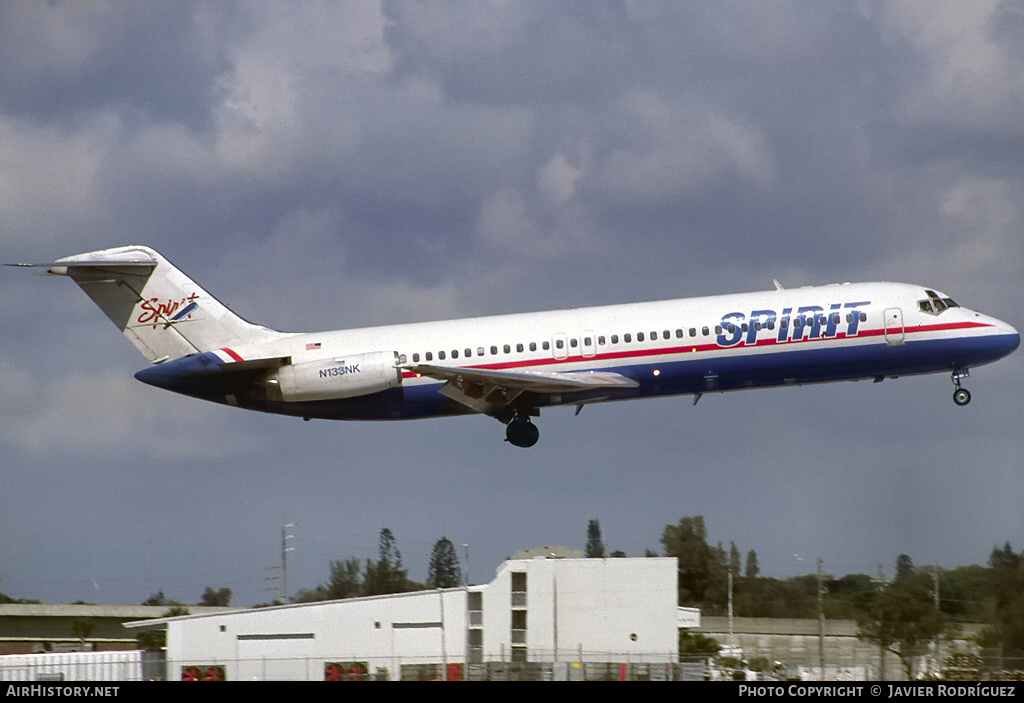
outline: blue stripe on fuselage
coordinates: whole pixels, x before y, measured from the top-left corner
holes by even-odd
[[[988,363],[1009,354],[1020,344],[1019,335],[1006,334],[910,341],[895,345],[880,343],[779,350],[756,354],[680,354],[664,360],[611,365],[593,369],[618,373],[638,381],[639,388],[607,389],[571,394],[533,396],[537,405],[568,404],[585,400],[611,400],[837,381],[938,372]],[[304,403],[260,402],[255,409],[297,416],[331,419],[368,420],[409,419],[473,413],[468,408],[438,393],[442,383],[408,384],[376,394],[339,400]]]

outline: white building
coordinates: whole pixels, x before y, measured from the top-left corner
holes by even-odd
[[[500,566],[493,581],[485,585],[143,621],[125,625],[138,628],[166,627],[168,678],[219,676],[232,680],[319,680],[352,674],[391,679],[447,675],[451,678],[499,678],[530,670],[530,676],[564,678],[583,677],[585,668],[618,678],[631,666],[656,678],[665,678],[667,668],[678,660],[677,562],[675,558],[599,559],[534,558],[508,561]]]

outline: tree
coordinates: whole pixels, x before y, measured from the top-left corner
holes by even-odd
[[[702,516],[682,517],[677,525],[668,525],[664,528],[661,540],[666,556],[677,558],[679,571],[679,604],[698,602],[703,600],[708,587],[712,562],[712,552],[706,540],[706,529]]]
[[[71,628],[73,636],[79,639],[83,646],[86,640],[92,633],[96,627],[96,623],[92,618],[85,617],[72,619]]]
[[[155,594],[152,594],[141,604],[149,606],[153,605],[160,606],[183,606],[180,602],[167,598],[162,590]]]
[[[443,537],[434,544],[428,568],[427,586],[431,588],[452,588],[461,585],[462,579],[461,569],[454,545],[447,537]]]
[[[294,595],[289,598],[290,602],[295,603],[306,603],[319,602],[333,599],[328,591],[326,586],[320,585],[313,589],[299,589]],[[272,604],[261,604],[253,607],[266,607]],[[274,604],[280,604],[275,602]]]
[[[329,582],[320,588],[327,594],[329,599],[342,599],[360,596],[362,589],[362,585],[360,577],[360,562],[358,558],[353,557],[343,560],[331,560],[330,565],[330,575]]]
[[[751,549],[747,552],[746,559],[746,563],[744,575],[747,579],[753,579],[757,577],[760,571],[756,551]]]
[[[718,654],[721,649],[721,645],[714,638],[698,633],[691,633],[680,628],[678,636],[680,661],[697,656],[714,656]]]
[[[1020,555],[1016,554],[1012,549],[1010,544],[1007,540],[1001,550],[994,547],[989,558],[989,566],[995,570],[1006,569],[1016,569],[1024,560],[1024,554]]]
[[[982,646],[1001,647],[1004,656],[1013,657],[1024,657],[1024,553],[1014,553],[1008,541],[1001,550],[994,548],[989,559],[989,565],[991,569],[991,590],[995,600],[995,611],[992,625],[983,631],[980,639]]]
[[[606,555],[600,527],[598,520],[594,519],[589,521],[587,531],[587,539],[585,551],[586,558],[604,558]]]
[[[403,592],[408,590],[406,576],[407,572],[402,568],[401,554],[397,547],[395,537],[389,528],[383,528],[380,533],[378,559],[376,563],[367,560],[363,585],[364,595],[377,595]]]
[[[730,542],[729,557],[729,568],[735,577],[739,577],[741,575],[740,568],[741,559],[739,550],[733,541]]]
[[[909,577],[916,573],[916,568],[913,563],[911,557],[905,554],[901,554],[897,557],[896,564],[896,573],[895,577],[897,581],[899,581]]]
[[[927,577],[923,575],[912,575],[893,582],[875,596],[872,602],[858,616],[858,638],[871,642],[899,657],[905,669],[908,679],[913,679],[913,666],[915,658],[923,654],[930,643],[945,634],[948,628],[947,617],[935,608],[933,596]]]
[[[203,606],[226,606],[230,605],[232,590],[228,588],[215,589],[207,586],[198,605]]]
[[[990,621],[991,615],[991,600],[993,584],[993,569],[974,564],[941,571],[941,586],[940,590],[942,611],[961,621],[978,622]]]

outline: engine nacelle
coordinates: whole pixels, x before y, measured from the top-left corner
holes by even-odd
[[[277,370],[267,381],[268,396],[289,402],[331,400],[371,394],[401,385],[401,374],[399,353],[391,351],[360,354],[288,365]]]

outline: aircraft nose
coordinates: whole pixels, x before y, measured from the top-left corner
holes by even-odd
[[[1006,339],[1005,350],[1005,354],[1010,354],[1020,346],[1020,332],[1011,325],[1002,321],[997,321],[997,326]]]

